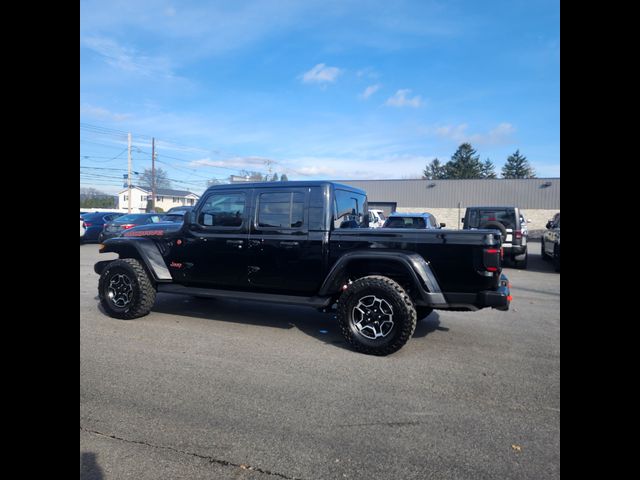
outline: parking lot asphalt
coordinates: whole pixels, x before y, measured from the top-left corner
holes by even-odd
[[[160,293],[150,315],[131,321],[112,319],[100,311],[93,263],[117,256],[98,253],[97,244],[80,245],[80,459],[82,479],[205,479],[401,479],[559,479],[560,357],[560,275],[539,258],[539,243],[531,242],[528,270],[504,269],[512,284],[513,300],[509,312],[486,309],[476,312],[436,311],[420,322],[411,341],[397,353],[383,358],[354,353],[343,341],[333,315],[306,308],[244,301],[204,299]]]

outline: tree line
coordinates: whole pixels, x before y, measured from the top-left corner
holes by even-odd
[[[436,158],[426,165],[422,178],[431,180],[452,179],[493,179],[497,178],[494,165],[489,158],[483,163],[475,149],[468,143],[462,143],[451,157],[451,160],[443,164]],[[521,155],[518,149],[508,157],[506,162],[501,171],[502,178],[514,179],[521,178],[535,178],[535,173],[525,156]]]

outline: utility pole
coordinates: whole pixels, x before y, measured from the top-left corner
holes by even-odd
[[[268,172],[267,181],[271,179],[272,165],[273,161],[269,159],[265,159],[264,162],[266,165],[268,169]]]
[[[132,167],[132,161],[131,152],[132,142],[131,133],[128,133],[128,177],[127,175],[128,183],[128,213],[131,213],[132,205],[132,187],[131,183]]]
[[[151,210],[155,212],[156,187],[155,170],[155,140],[153,136],[152,138],[152,197]]]

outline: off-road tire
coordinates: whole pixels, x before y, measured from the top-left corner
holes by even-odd
[[[150,311],[154,304],[156,296],[156,291],[152,282],[148,274],[143,266],[137,259],[129,258],[115,260],[108,264],[100,276],[98,287],[101,306],[111,317],[122,319],[132,319],[141,317],[147,315]],[[121,306],[116,305],[109,295],[110,284],[116,275],[126,277],[130,283],[131,290],[130,299],[125,305]]]
[[[415,331],[417,319],[416,311],[413,302],[407,293],[398,283],[391,279],[383,276],[367,276],[356,280],[343,293],[338,300],[337,317],[340,328],[345,339],[355,350],[367,354],[382,356],[393,353],[403,347]],[[384,337],[374,339],[368,338],[359,331],[355,324],[353,313],[354,309],[362,299],[372,295],[387,302],[392,307],[393,313],[392,317],[393,325]]]
[[[495,221],[488,221],[483,224],[483,225],[479,227],[482,229],[496,229],[500,231],[501,233],[503,243],[505,240],[506,242],[507,233],[506,228],[501,222]]]
[[[430,315],[433,311],[434,310],[432,307],[422,306],[415,306],[417,316],[417,320],[419,321],[425,318]]]
[[[513,261],[515,268],[520,269],[526,269],[528,264],[528,251],[525,252],[525,257],[524,259],[520,261],[513,259]]]
[[[545,261],[547,261],[551,259],[546,255],[544,247],[544,239],[541,239],[541,259]]]
[[[555,272],[561,273],[560,272],[560,263],[559,256],[557,252],[558,247],[556,246],[554,250],[553,263],[554,268]]]

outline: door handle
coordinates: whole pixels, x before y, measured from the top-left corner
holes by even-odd
[[[297,241],[281,241],[280,244],[282,246],[298,246],[299,244],[299,242]]]
[[[242,245],[244,241],[242,240],[226,240],[226,243],[232,245]]]

